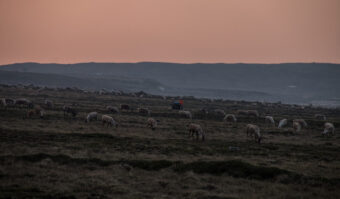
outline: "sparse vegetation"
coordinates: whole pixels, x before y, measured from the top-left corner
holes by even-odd
[[[184,108],[192,113],[193,119],[178,117],[178,111],[168,109],[174,99],[148,95],[143,93],[144,97],[138,97],[128,94],[115,95],[109,94],[102,95],[78,91],[74,89],[47,89],[0,86],[0,97],[29,99],[45,108],[46,113],[43,119],[39,117],[25,118],[27,108],[15,106],[0,107],[0,198],[205,198],[221,199],[226,198],[339,198],[340,172],[340,137],[338,132],[330,136],[322,136],[324,121],[315,118],[314,114],[326,114],[328,122],[332,122],[337,130],[340,125],[340,109],[292,106],[279,103],[264,104],[260,103],[222,100],[213,101],[191,98],[184,98]],[[84,122],[86,115],[92,111],[112,116],[119,124],[118,128],[102,126],[101,121]],[[206,141],[197,141],[189,137],[186,125],[194,121],[202,127],[206,135]],[[252,139],[246,137],[245,127],[249,122],[260,126],[263,139],[260,145]],[[228,114],[236,114],[237,123],[227,123],[213,113],[203,114],[201,108],[209,110],[222,109]],[[148,116],[137,113],[140,106],[151,110],[150,117],[159,120],[156,130],[152,130],[146,126]],[[267,124],[264,119],[264,115],[272,115],[277,123],[282,118],[288,118],[288,127],[280,129]],[[307,128],[298,133],[292,131],[292,120],[302,117],[308,124]],[[117,114],[110,113],[106,106],[118,106],[126,103],[133,109]],[[62,109],[64,104],[71,105],[77,109],[78,113],[76,117],[64,117]],[[237,115],[237,110],[257,110],[260,115],[259,119]],[[44,107],[45,98],[51,100],[55,103],[53,108]]]

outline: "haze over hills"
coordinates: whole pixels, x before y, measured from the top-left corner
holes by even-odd
[[[104,88],[109,90],[116,89],[131,91],[137,91],[141,90],[155,94],[172,95],[190,95],[199,97],[220,98],[242,100],[275,101],[281,101],[289,103],[317,103],[321,102],[338,104],[340,97],[340,64],[316,63],[259,64],[224,64],[220,63],[214,64],[185,64],[150,62],[142,62],[140,63],[90,63],[68,64],[51,64],[25,63],[5,65],[0,67],[0,83],[6,83],[15,84],[19,83],[26,84],[31,83],[36,85],[54,87],[69,87],[76,86],[80,88],[91,89],[100,89]]]

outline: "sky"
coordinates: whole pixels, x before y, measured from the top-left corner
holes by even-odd
[[[0,64],[24,62],[59,63],[98,62],[139,62],[143,61],[166,62],[195,63],[199,62],[210,63],[271,63],[294,62],[321,62],[340,63],[340,0],[0,0]]]

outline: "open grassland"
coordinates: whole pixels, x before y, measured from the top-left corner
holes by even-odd
[[[340,125],[340,110],[309,107],[292,106],[280,104],[268,104],[215,100],[184,99],[185,109],[193,112],[193,119],[180,118],[177,111],[169,109],[173,99],[165,99],[158,97],[136,97],[125,95],[118,96],[79,92],[70,90],[43,90],[9,87],[0,87],[0,97],[17,98],[26,98],[42,106],[45,99],[53,100],[56,106],[52,109],[47,109],[45,118],[25,118],[27,108],[19,107],[0,107],[0,198],[187,198],[210,199],[243,198],[340,198],[340,136],[336,129],[335,135],[327,137],[322,136],[324,121],[315,119],[314,114],[325,114],[328,121],[333,123],[337,129]],[[235,113],[240,109],[251,109],[259,111],[261,118],[238,117],[238,122],[233,124],[227,123],[217,116],[200,112],[200,108],[223,109],[227,113]],[[92,111],[111,115],[119,124],[118,128],[102,126],[101,121],[84,122],[86,114]],[[200,124],[206,133],[206,141],[202,142],[190,139],[185,125],[191,122]],[[244,128],[250,122],[258,125],[264,138],[261,145],[246,137]],[[145,126],[147,118],[136,111],[137,107],[146,107],[152,110],[151,116],[160,121],[155,132]],[[288,128],[278,129],[264,122],[264,115],[272,115],[276,121],[286,117],[289,121]],[[105,107],[109,105],[117,106],[127,103],[135,109],[117,114],[110,114]],[[308,128],[298,133],[293,133],[291,120],[302,117],[308,124]],[[63,104],[74,104],[79,113],[76,118],[69,117],[64,118],[62,108]]]

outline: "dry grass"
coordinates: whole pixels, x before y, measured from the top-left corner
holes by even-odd
[[[158,98],[139,98],[127,96],[98,95],[91,93],[82,93],[71,91],[40,91],[32,89],[6,88],[0,87],[0,96],[13,98],[26,97],[41,105],[46,97],[56,102],[55,110],[47,110],[47,116],[43,119],[37,118],[23,119],[26,109],[15,107],[0,107],[0,198],[199,198],[203,199],[246,198],[339,198],[340,172],[340,136],[322,137],[321,133],[324,122],[313,118],[315,113],[326,114],[336,127],[340,125],[340,110],[307,107],[303,109],[279,104],[265,105],[244,102],[224,101],[209,102],[195,99],[185,99],[185,107],[194,113],[193,122],[201,124],[207,135],[206,142],[196,141],[189,138],[185,127],[191,120],[178,117],[177,112],[169,109],[171,101]],[[265,123],[263,119],[240,117],[237,124],[227,124],[214,115],[204,115],[198,112],[203,107],[224,109],[228,113],[235,113],[239,109],[257,109],[261,115],[273,115],[276,120],[286,118],[290,121],[295,118],[305,118],[310,127],[295,135],[290,128],[280,130]],[[110,114],[104,109],[108,105],[118,105],[123,103],[131,105],[135,111],[112,115],[119,123],[119,128],[105,128],[98,120],[87,125],[84,121],[87,112],[96,111],[102,114]],[[260,126],[264,139],[261,146],[245,136],[244,127],[248,123],[254,123]],[[137,113],[137,107],[146,107],[152,110],[151,116],[160,120],[159,126],[154,132],[146,127],[146,117]],[[61,108],[64,103],[76,103],[79,114],[75,119],[63,117]],[[239,147],[239,150],[230,150],[228,146]]]

